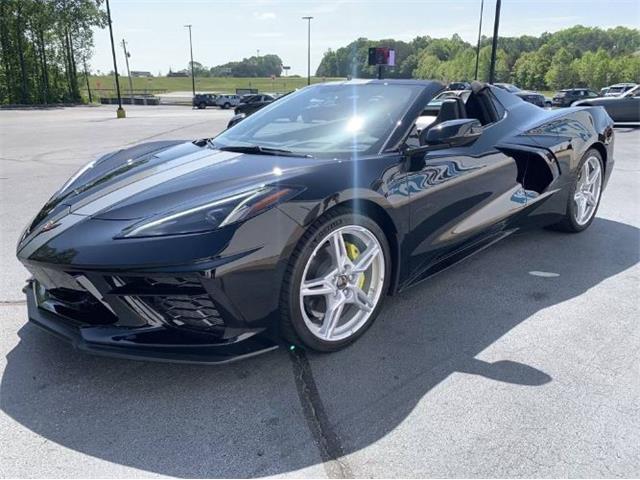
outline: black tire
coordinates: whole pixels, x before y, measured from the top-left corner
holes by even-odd
[[[206,103],[202,102],[198,105],[199,110],[200,109],[205,109],[206,107]]]
[[[282,337],[292,344],[308,348],[320,352],[330,352],[339,350],[356,341],[372,325],[379,313],[388,290],[391,274],[390,250],[385,234],[377,223],[369,217],[354,212],[348,208],[338,207],[328,212],[309,227],[296,247],[290,259],[284,278],[280,304],[281,319],[280,326],[280,333]],[[306,325],[299,307],[299,291],[305,267],[311,255],[316,247],[330,232],[348,225],[358,225],[366,228],[375,235],[381,246],[384,256],[385,274],[381,295],[371,314],[364,325],[351,336],[338,341],[325,341],[312,334]]]
[[[223,109],[228,109],[230,108],[230,104],[229,103],[225,103],[223,106]]]
[[[604,181],[605,171],[604,163],[601,155],[599,151],[595,149],[589,149],[583,156],[576,169],[575,177],[572,183],[567,200],[565,215],[561,221],[549,227],[550,229],[569,233],[577,233],[583,231],[589,227],[593,221],[597,213],[602,195],[603,187],[601,186],[595,209],[589,221],[582,225],[576,222],[576,209],[575,202],[573,201],[578,182],[579,174],[584,164],[588,158],[593,157],[597,158],[600,164],[602,175],[602,181]]]

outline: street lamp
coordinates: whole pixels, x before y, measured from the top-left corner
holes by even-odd
[[[307,84],[310,85],[311,81],[310,80],[311,75],[310,74],[310,27],[311,19],[315,18],[314,17],[310,16],[305,16],[301,18],[308,21],[308,71],[307,80],[308,80]]]
[[[481,39],[483,8],[484,0],[481,0],[481,4],[479,24],[478,36],[476,52],[475,75],[474,77],[477,81],[478,79],[479,59],[479,55]]]
[[[125,110],[122,107],[122,102],[121,98],[119,82],[119,78],[117,68],[116,56],[112,28],[112,24],[110,12],[109,0],[106,0],[107,13],[110,38],[112,53],[114,68],[115,79],[118,101],[117,118],[125,118],[126,116]]]
[[[495,68],[497,48],[498,35],[500,15],[501,4],[501,0],[496,0],[496,7],[494,23],[494,29],[492,43],[491,60],[490,64],[489,79],[489,83],[492,84],[494,83],[495,75]]]
[[[184,25],[184,27],[189,29],[190,52],[191,64],[192,89],[193,98],[194,96],[195,98],[195,87],[194,66],[193,58],[192,39],[192,35],[191,31],[193,25],[189,24],[188,25]]]

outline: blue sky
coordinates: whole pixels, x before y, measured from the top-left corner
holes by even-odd
[[[292,68],[290,73],[306,75],[306,22],[299,18],[306,15],[314,16],[312,23],[312,72],[316,68],[327,48],[336,49],[359,37],[410,40],[416,36],[449,37],[456,32],[472,44],[477,35],[480,0],[368,0],[238,0],[232,1],[198,0],[175,1],[161,0],[110,0],[115,42],[126,38],[131,55],[130,62],[131,69],[166,73],[170,67],[175,70],[187,67],[189,51],[188,33],[183,24],[193,23],[194,59],[208,66],[212,66],[254,55],[260,50],[260,54],[276,53]],[[551,32],[578,24],[607,28],[620,25],[638,28],[640,24],[640,0],[601,1],[585,0],[502,0],[500,35],[511,36]],[[107,72],[112,69],[108,30],[95,31],[95,52],[91,68]],[[485,0],[483,35],[492,35],[495,0]],[[119,69],[124,70],[122,48],[117,49]]]

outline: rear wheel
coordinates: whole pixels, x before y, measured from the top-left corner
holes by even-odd
[[[198,105],[199,110],[200,109],[205,109],[206,107],[206,103],[202,102]]]
[[[224,103],[223,108],[226,109],[230,108],[230,103]]]
[[[579,232],[585,230],[592,222],[596,214],[600,202],[604,177],[604,164],[600,153],[594,149],[590,149],[586,153],[579,164],[576,177],[569,193],[570,193],[567,203],[565,218],[560,222],[552,227],[556,229],[567,232]]]
[[[379,312],[383,297],[388,288],[390,275],[389,248],[385,235],[380,228],[372,219],[345,209],[338,209],[330,213],[309,229],[296,249],[286,273],[281,304],[282,319],[281,330],[287,340],[320,351],[335,351],[355,341],[372,324]]]

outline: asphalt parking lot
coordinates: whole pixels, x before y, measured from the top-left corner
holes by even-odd
[[[129,107],[126,120],[116,120],[114,107],[81,107],[45,110],[0,111],[0,370],[0,476],[5,477],[252,477],[273,475],[303,477],[640,477],[640,153],[640,129],[617,128],[616,169],[590,229],[576,236],[541,230],[512,237],[387,302],[375,325],[352,347],[332,355],[304,354],[281,350],[232,365],[216,367],[145,363],[94,357],[73,351],[69,346],[28,324],[21,289],[28,274],[14,258],[15,243],[22,228],[54,191],[80,166],[108,150],[149,140],[211,136],[223,128],[232,113],[215,109],[195,110],[185,107]]]

